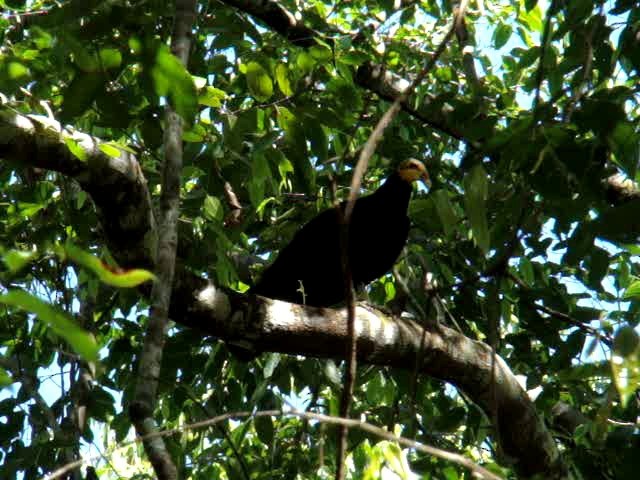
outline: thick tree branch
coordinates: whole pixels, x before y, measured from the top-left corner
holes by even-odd
[[[63,128],[61,124],[45,116],[32,115],[26,116],[5,110],[0,113],[0,159],[20,164],[59,172],[77,181],[92,198],[96,207],[107,245],[117,261],[122,265],[135,265],[141,268],[153,268],[155,261],[157,238],[156,224],[146,180],[135,155],[121,149],[119,158],[110,157],[100,150],[101,140],[68,128]],[[72,154],[65,141],[73,141],[85,152],[86,158],[81,160]]]
[[[412,320],[392,317],[374,309],[357,307],[355,323],[358,361],[369,364],[389,366],[411,370],[415,368],[416,358],[420,359],[419,372],[452,383],[462,390],[487,412],[492,408],[496,408],[499,435],[504,452],[514,461],[516,469],[526,477],[541,472],[548,478],[555,478],[563,472],[563,467],[553,439],[528,397],[504,361],[497,356],[494,376],[495,388],[491,390],[491,348],[482,342],[474,341],[449,328],[437,327],[427,330]],[[246,296],[220,290],[200,279],[185,275],[173,295],[171,318],[178,322],[231,342],[236,341],[245,347],[248,340],[262,351],[272,351],[324,358],[344,358],[349,339],[346,311],[301,306],[259,297],[248,302]]]
[[[296,19],[294,15],[275,1],[271,0],[262,0],[258,1],[244,0],[220,0],[225,4],[229,5],[249,14],[265,23],[269,28],[285,37],[293,44],[304,48],[308,48],[317,44],[315,39],[319,36],[319,33],[308,27],[301,21]],[[327,25],[327,31],[331,30]]]
[[[193,327],[230,342],[259,345],[261,350],[329,358],[344,358],[347,339],[345,312],[328,309],[305,308],[281,302],[272,302],[259,299],[254,302],[242,295],[220,295],[206,285],[204,280],[181,269],[176,272],[171,302],[170,318],[186,326]],[[139,189],[146,184],[134,157],[124,152],[119,159],[110,159],[97,149],[99,141],[86,136],[88,158],[84,163],[73,157],[64,146],[64,135],[54,128],[44,132],[40,122],[14,114],[12,121],[0,123],[0,156],[22,163],[55,170],[77,179],[94,200],[100,221],[122,217],[139,220],[141,224],[122,221],[113,229],[104,227],[104,233],[112,254],[124,267],[140,266],[135,263],[127,263],[128,259],[150,260],[148,245],[143,241],[129,243],[136,251],[124,252],[116,249],[124,243],[111,237],[130,232],[141,238],[154,238],[155,232],[147,230],[155,227],[148,192]],[[355,329],[358,336],[358,362],[406,368],[413,371],[424,331],[425,344],[419,358],[421,372],[450,382],[465,391],[473,401],[489,411],[490,348],[449,329],[426,331],[412,321],[389,317],[377,311],[358,308]],[[504,451],[516,462],[517,469],[524,474],[542,473],[548,475],[561,469],[559,457],[551,436],[536,413],[534,407],[504,362],[499,358],[496,375],[496,390],[499,428]],[[99,191],[106,178],[113,178],[108,195]]]

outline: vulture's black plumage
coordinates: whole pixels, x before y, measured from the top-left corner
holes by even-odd
[[[277,258],[264,272],[258,283],[249,292],[294,303],[323,307],[328,307],[345,300],[344,276],[341,265],[340,226],[339,214],[334,207],[322,212],[307,223],[297,232],[291,242],[281,250]],[[349,226],[348,243],[348,258],[355,288],[375,280],[390,270],[398,257],[407,240],[409,225],[407,210],[412,190],[412,182],[421,178],[428,180],[426,169],[421,162],[411,159],[401,163],[397,171],[390,175],[382,186],[372,194],[360,198],[356,201]],[[346,201],[340,206],[345,209]]]

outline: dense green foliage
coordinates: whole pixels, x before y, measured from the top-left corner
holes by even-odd
[[[465,16],[471,52],[454,36],[405,109],[386,131],[366,174],[365,190],[374,190],[394,165],[410,156],[425,161],[433,182],[432,190],[415,193],[409,210],[413,226],[395,275],[410,287],[412,302],[391,274],[372,284],[368,293],[371,303],[410,311],[415,302],[450,326],[455,322],[467,336],[490,342],[529,389],[541,389],[534,403],[551,427],[551,408],[560,400],[584,414],[584,422],[573,434],[554,430],[574,478],[631,478],[640,467],[637,388],[640,381],[640,352],[635,328],[640,319],[639,196],[625,196],[606,182],[615,174],[637,181],[639,152],[640,8],[634,0],[477,1]],[[0,2],[0,111],[48,115],[107,142],[102,151],[116,155],[121,147],[136,154],[153,195],[158,196],[164,106],[169,101],[187,122],[178,254],[184,266],[238,292],[246,290],[250,280],[239,275],[229,254],[274,255],[298,226],[332,203],[332,180],[344,199],[359,151],[389,103],[363,85],[356,73],[367,61],[382,65],[410,81],[432,55],[452,23],[450,1],[279,1],[316,33],[297,42],[223,1],[201,2],[187,73],[167,48],[173,13],[164,2],[34,1]],[[130,285],[142,280],[115,275],[85,256],[87,251],[113,265],[90,196],[64,175],[13,162],[0,151],[0,293],[14,292],[0,299],[0,461],[3,478],[37,478],[67,462],[67,452],[97,444],[108,460],[92,459],[103,479],[152,473],[136,446],[114,451],[132,433],[126,407],[132,393],[148,305]],[[269,353],[247,364],[233,358],[223,343],[178,326],[171,330],[165,350],[157,419],[164,429],[231,411],[281,407],[289,397],[315,411],[337,414],[342,380],[335,362]],[[335,440],[331,428],[293,418],[262,417],[169,437],[169,446],[185,478],[333,478]],[[414,392],[411,372],[360,365],[353,415],[426,443],[461,452],[509,477],[516,475],[498,455],[487,416],[442,382],[421,377]],[[404,459],[421,478],[469,478],[462,468],[352,431],[352,478],[380,478],[383,464],[403,477]],[[83,359],[96,354],[90,331],[99,348],[96,377],[87,401],[88,427],[78,435],[69,426]],[[242,221],[232,222],[224,182],[230,185],[242,206]],[[69,140],[67,147],[82,161],[83,148]]]

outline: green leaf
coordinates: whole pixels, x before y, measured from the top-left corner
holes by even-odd
[[[640,280],[635,280],[637,281],[632,282],[627,289],[624,294],[623,299],[628,300],[635,300],[640,301]]]
[[[305,74],[310,72],[313,68],[316,62],[316,60],[308,53],[302,50],[298,55],[296,61],[297,66],[300,70],[300,74],[304,75]]]
[[[46,206],[45,204],[41,203],[34,203],[20,202],[19,207],[20,216],[21,215],[28,218],[32,218]]]
[[[97,55],[93,52],[89,51],[84,45],[77,41],[73,41],[72,50],[74,64],[82,71],[88,73],[94,73],[98,71],[100,66]]]
[[[106,81],[105,77],[100,73],[89,73],[77,72],[74,78],[68,86],[62,91],[63,99],[60,116],[61,122],[67,122],[83,113],[90,107],[97,96],[104,88]]]
[[[33,295],[21,290],[12,289],[5,295],[0,296],[0,303],[16,307],[36,315],[39,320],[45,322],[51,329],[55,333],[67,341],[74,350],[87,361],[96,361],[98,358],[98,347],[93,336],[82,329],[70,318],[62,311],[50,305]]]
[[[1,368],[0,369],[0,388],[4,388],[10,385],[15,382],[14,381],[12,377],[11,377],[5,369]]]
[[[487,221],[486,202],[488,194],[488,184],[487,175],[482,165],[478,164],[472,168],[470,172],[464,178],[464,186],[465,192],[464,199],[465,209],[470,222],[474,240],[479,248],[486,254],[490,246],[490,235]]]
[[[122,62],[122,56],[119,50],[114,48],[104,48],[99,51],[100,68],[106,70],[116,69],[119,68]]]
[[[198,99],[199,104],[215,108],[220,108],[222,105],[222,101],[227,97],[226,92],[217,88],[210,86],[206,86],[204,90],[199,94]]]
[[[249,195],[252,205],[256,208],[261,205],[265,195],[265,186],[270,174],[268,163],[266,157],[262,154],[257,152],[252,156],[251,173],[252,171],[251,178],[248,184]]]
[[[257,434],[260,441],[266,445],[271,445],[274,435],[275,428],[274,430],[273,420],[268,416],[260,416],[255,418],[254,423],[255,429]]]
[[[524,282],[529,286],[534,285],[535,279],[534,271],[533,266],[530,260],[526,257],[521,257],[519,267],[520,273]]]
[[[171,103],[176,111],[183,119],[187,124],[191,125],[197,112],[197,93],[193,79],[177,57],[172,54],[166,45],[156,44],[148,48],[157,48],[151,67],[150,73],[156,93],[160,96],[168,96]]]
[[[87,153],[76,141],[69,137],[65,137],[64,140],[65,143],[70,152],[77,158],[83,162],[86,162],[88,157]]]
[[[263,375],[265,379],[271,378],[281,359],[281,354],[277,353],[270,353],[267,357],[267,361],[263,369]]]
[[[110,157],[115,158],[119,158],[121,154],[121,153],[120,149],[116,147],[113,143],[109,142],[105,143],[103,143],[99,144],[99,149],[104,153]]]
[[[594,289],[601,289],[601,283],[608,270],[610,261],[609,254],[601,248],[595,247],[591,252],[589,256],[588,267],[588,285]]]
[[[304,123],[305,136],[309,141],[312,153],[317,157],[318,161],[322,163],[326,161],[328,157],[328,140],[322,125],[315,119],[307,118]]]
[[[431,199],[432,198],[435,205],[438,216],[440,219],[446,236],[448,236],[455,231],[458,219],[452,206],[447,191],[442,189],[439,189],[430,194]]]
[[[143,269],[133,269],[127,270],[113,269],[96,257],[85,251],[68,243],[64,248],[64,252],[71,260],[93,272],[103,283],[121,288],[131,288],[150,280],[155,280],[153,273]]]
[[[410,468],[407,461],[406,456],[395,442],[384,441],[377,444],[378,448],[381,448],[383,455],[389,468],[402,480],[407,480],[411,477],[410,472]]]
[[[599,215],[591,224],[591,229],[600,237],[616,242],[629,243],[637,241],[637,236],[634,232],[640,231],[640,215],[638,215],[640,204],[640,199],[633,199],[618,206],[602,209]]]
[[[371,58],[365,53],[361,51],[350,51],[340,56],[340,61],[348,65],[360,65],[364,63]]]
[[[621,399],[622,408],[626,408],[629,400],[634,396],[636,391],[640,386],[640,355],[636,344],[635,352],[627,356],[623,356],[617,353],[612,356],[611,364],[613,379]],[[626,347],[631,346],[631,344],[624,346]]]
[[[293,90],[292,90],[288,75],[289,71],[287,65],[280,63],[275,67],[276,79],[279,88],[284,95],[289,96],[293,96]]]
[[[310,47],[309,52],[313,58],[317,60],[321,63],[325,63],[332,58],[332,53],[331,49],[326,46],[322,45],[317,45]]]
[[[618,329],[614,338],[613,348],[616,353],[624,357],[628,357],[636,353],[640,344],[640,337],[633,327],[627,325]]]
[[[246,67],[246,72],[247,84],[252,95],[260,101],[267,101],[273,94],[273,84],[271,79],[266,70],[257,62],[249,62]]]
[[[629,122],[618,122],[609,136],[609,143],[614,154],[614,161],[623,168],[629,178],[635,178],[638,164],[638,160],[640,157],[640,135],[636,132],[636,128]]]
[[[37,252],[32,251],[16,250],[13,249],[6,252],[2,255],[3,260],[9,270],[9,271],[16,273],[38,256]]]
[[[204,215],[207,219],[220,222],[223,218],[223,209],[221,201],[216,197],[209,195],[208,194],[205,198],[203,207],[204,211]]]
[[[207,134],[206,130],[202,124],[196,123],[192,127],[191,129],[187,129],[183,130],[182,140],[186,142],[197,143],[203,142]]]
[[[512,29],[511,25],[504,23],[500,23],[494,32],[493,41],[495,49],[500,49],[507,43],[510,38],[512,33]]]

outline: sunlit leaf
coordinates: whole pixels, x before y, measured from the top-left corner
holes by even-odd
[[[285,96],[289,96],[293,95],[293,90],[292,90],[288,75],[288,68],[284,63],[280,63],[275,67],[276,79],[279,88]]]
[[[313,68],[316,62],[316,60],[309,54],[304,51],[300,51],[297,57],[296,63],[302,74],[310,72]]]
[[[205,139],[207,132],[203,125],[199,123],[197,123],[192,126],[192,128],[183,130],[182,138],[186,142],[201,142]]]
[[[151,76],[154,82],[156,93],[160,96],[168,96],[174,108],[187,124],[193,123],[197,110],[197,103],[198,97],[193,79],[179,60],[170,51],[166,45],[154,45],[153,48],[157,48],[153,63],[151,67]]]
[[[1,368],[0,369],[0,388],[4,388],[10,385],[15,382],[5,369]]]
[[[81,356],[88,361],[95,361],[98,357],[98,347],[93,336],[82,329],[65,313],[57,308],[46,303],[37,297],[21,290],[11,290],[4,295],[0,296],[0,303],[7,305],[13,306],[34,314],[41,321],[47,324],[51,329],[55,333],[61,337]]]
[[[222,221],[223,217],[223,209],[221,201],[216,197],[210,195],[206,195],[204,202],[204,213],[206,218],[213,221]]]
[[[265,101],[272,97],[273,91],[273,84],[271,79],[266,70],[257,62],[251,62],[247,64],[246,70],[247,84],[252,95],[257,99],[261,101]]]
[[[98,258],[83,250],[68,243],[64,248],[64,251],[71,260],[93,272],[101,281],[109,285],[122,288],[131,288],[150,280],[154,280],[155,276],[149,271],[142,269],[116,270],[108,266]]]
[[[84,148],[81,147],[76,141],[69,137],[65,137],[64,140],[65,143],[70,152],[77,158],[85,163],[87,161],[88,155]]]
[[[37,252],[33,251],[16,250],[12,249],[7,251],[2,254],[2,258],[8,269],[12,272],[17,272],[25,266],[36,258],[37,258],[38,254]]]
[[[640,301],[640,280],[635,280],[637,281],[632,282],[626,290],[623,296],[624,300],[636,300]]]
[[[120,150],[115,146],[112,144],[106,143],[102,143],[99,145],[99,149],[104,153],[109,156],[113,158],[119,158],[121,154]]]
[[[612,355],[611,364],[613,379],[619,394],[622,406],[624,408],[640,386],[640,357],[637,347],[635,353],[625,357],[621,355],[617,354]]]
[[[115,69],[119,68],[122,62],[122,56],[119,50],[114,48],[104,48],[99,51],[99,56],[100,68],[106,70]]]
[[[322,63],[326,62],[332,58],[332,54],[331,49],[325,46],[321,45],[312,46],[309,50],[311,56]]]
[[[25,79],[29,77],[30,73],[29,69],[23,63],[12,61],[7,63],[6,68],[8,77],[12,80],[16,81],[20,81]]]
[[[199,93],[198,100],[199,104],[208,106],[218,108],[222,106],[222,102],[226,97],[226,92],[217,88],[211,86],[207,86],[203,91]]]

